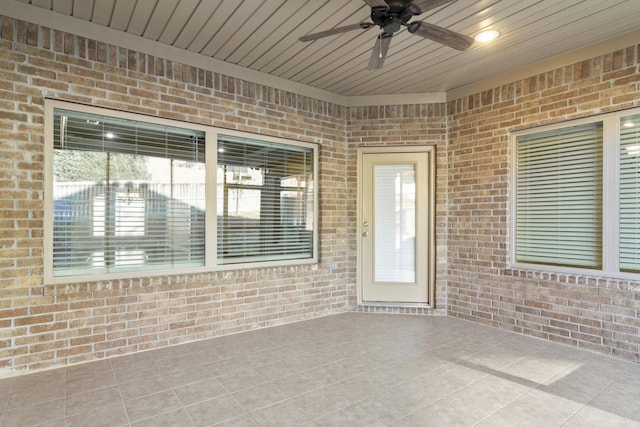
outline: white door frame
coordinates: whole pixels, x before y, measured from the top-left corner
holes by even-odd
[[[435,307],[435,187],[435,166],[436,146],[371,146],[369,147],[358,147],[357,152],[357,254],[356,271],[357,305],[414,306],[414,303],[389,302],[379,303],[363,301],[362,264],[363,242],[362,227],[363,217],[363,208],[362,204],[363,196],[362,167],[364,154],[407,153],[429,153],[428,199],[427,216],[424,220],[428,221],[427,240],[427,259],[423,261],[427,264],[427,304],[416,304],[420,306]]]

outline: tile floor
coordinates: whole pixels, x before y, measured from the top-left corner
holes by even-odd
[[[640,425],[640,365],[447,317],[357,313],[343,314],[100,361],[0,380],[1,426],[302,426],[617,426]]]

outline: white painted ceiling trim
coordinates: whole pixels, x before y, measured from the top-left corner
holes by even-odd
[[[554,56],[528,66],[443,92],[382,95],[346,96],[226,62],[186,50],[166,45],[146,38],[133,35],[59,13],[53,13],[45,9],[30,6],[26,3],[10,0],[0,0],[2,15],[125,48],[233,77],[347,107],[410,104],[420,104],[441,103],[477,93],[555,69],[621,49],[640,44],[640,30],[635,30],[624,34],[580,49]]]

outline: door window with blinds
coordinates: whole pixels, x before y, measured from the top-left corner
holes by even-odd
[[[560,272],[599,271],[622,277],[640,272],[640,114],[626,112],[609,114],[568,124],[519,132],[513,138],[513,193],[511,239],[511,258],[513,266],[537,267]]]
[[[46,140],[45,281],[56,283],[74,278],[107,277],[125,277],[166,273],[214,270],[240,264],[273,265],[317,262],[315,182],[316,183],[316,145],[269,138],[249,138],[242,133],[131,114],[47,100],[45,105],[47,122]]]

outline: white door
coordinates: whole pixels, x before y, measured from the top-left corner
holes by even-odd
[[[359,250],[358,263],[359,303],[409,303],[432,304],[433,259],[433,189],[434,169],[433,165],[434,147],[373,147],[360,149],[358,153],[359,167]]]

